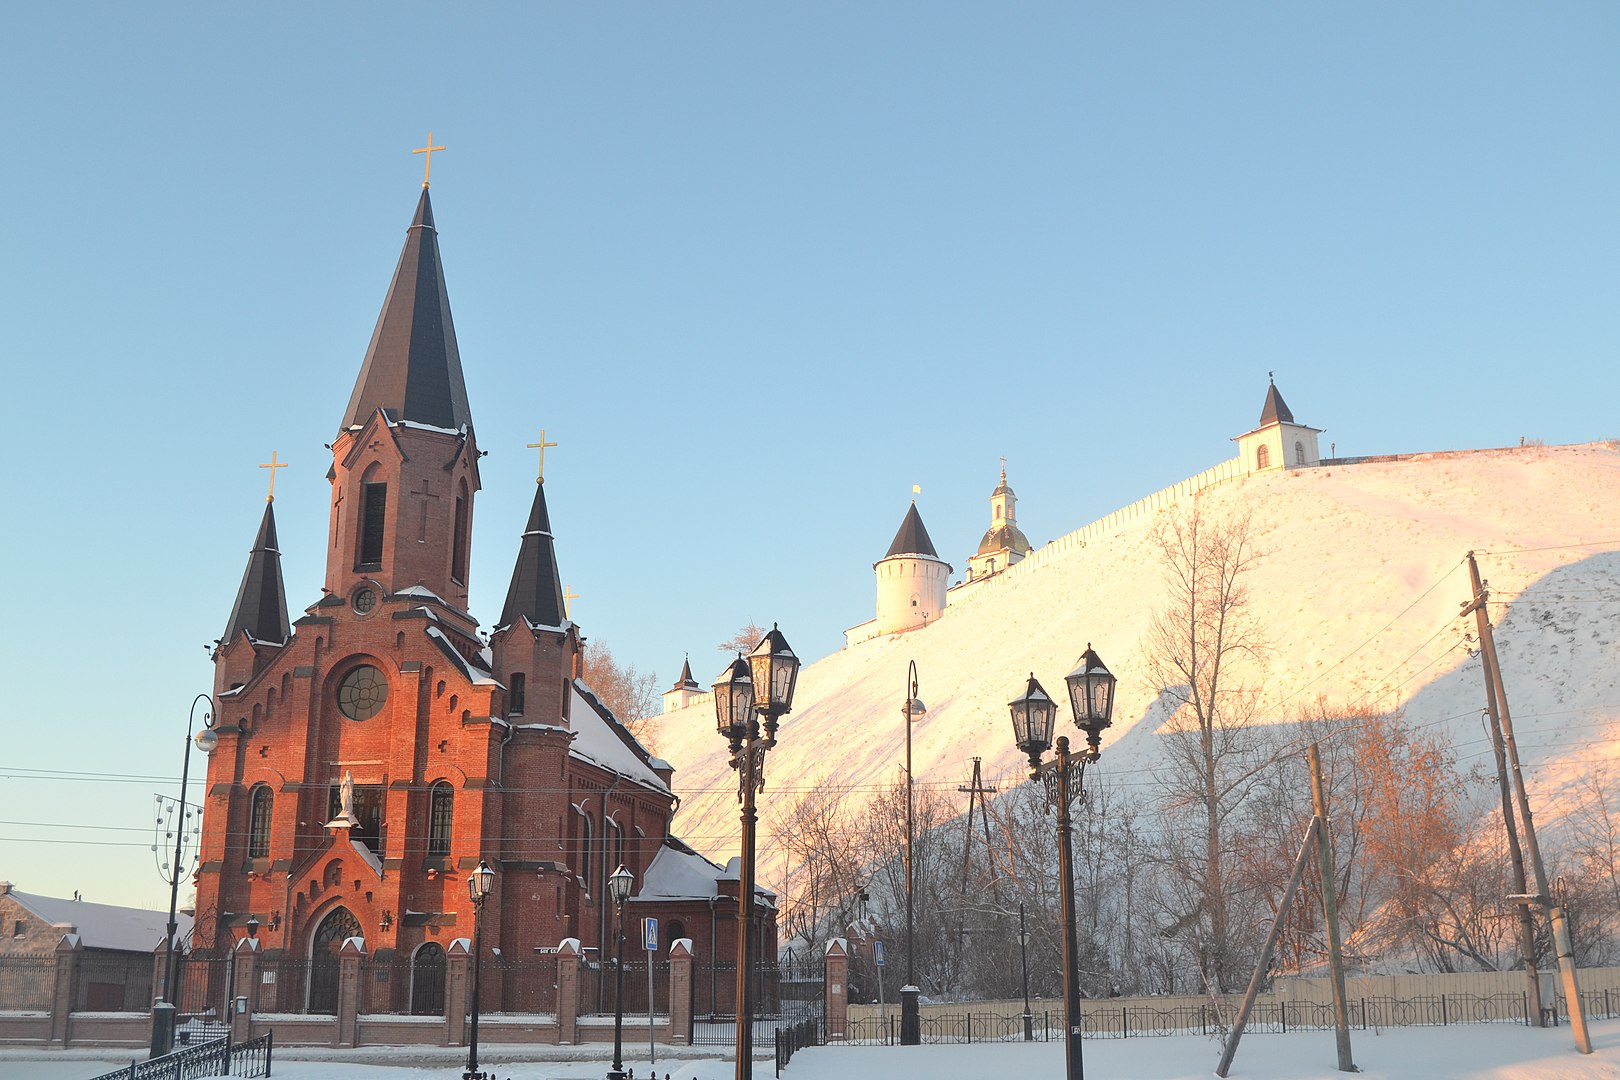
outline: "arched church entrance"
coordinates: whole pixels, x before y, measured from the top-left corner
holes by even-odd
[[[411,1003],[410,1012],[414,1015],[442,1015],[445,1009],[444,992],[446,969],[446,953],[438,943],[428,942],[416,951],[412,964]]]
[[[339,906],[324,917],[313,936],[310,955],[309,1013],[337,1014],[339,976],[339,950],[346,938],[362,936],[362,930],[355,916],[347,908]]]

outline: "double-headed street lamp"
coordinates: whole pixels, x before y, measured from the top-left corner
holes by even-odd
[[[1100,758],[1100,733],[1110,725],[1116,680],[1088,644],[1078,666],[1065,678],[1076,725],[1087,735],[1087,749],[1071,758],[1067,736],[1056,738],[1056,761],[1043,764],[1042,755],[1052,746],[1057,706],[1031,673],[1024,694],[1009,703],[1017,747],[1029,756],[1031,780],[1039,778],[1045,781],[1048,804],[1056,807],[1060,865],[1060,883],[1065,1009],[1065,1051],[1067,1080],[1083,1080],[1081,1041],[1082,1025],[1078,979],[1079,963],[1074,905],[1071,805],[1073,798],[1082,792],[1084,766]]]
[[[154,1007],[150,1049],[150,1057],[157,1057],[170,1053],[174,1040],[177,998],[175,987],[178,960],[177,935],[177,908],[178,890],[184,871],[185,848],[188,841],[188,810],[186,802],[190,755],[198,709],[202,705],[203,730],[196,732],[196,745],[206,754],[212,752],[219,739],[215,733],[211,695],[199,694],[194,698],[189,714],[178,806],[175,813],[173,829],[175,843],[172,862],[168,866],[167,882],[172,887],[167,924],[167,952],[161,998],[164,1007]]]
[[[763,789],[765,755],[775,744],[779,719],[790,711],[799,661],[775,625],[745,660],[740,655],[713,684],[718,733],[730,744],[731,766],[739,775],[741,837],[736,984],[737,1022],[735,1080],[752,1080],[753,969],[756,962],[752,918],[755,883],[756,792]]]
[[[918,697],[918,681],[915,661],[908,661],[906,693],[903,709],[906,751],[906,847],[905,851],[906,917],[906,985],[901,988],[901,1045],[920,1045],[920,1028],[919,989],[916,983],[914,963],[915,952],[913,903],[914,887],[914,808],[912,752],[912,727],[914,719],[926,714],[926,707]]]
[[[468,877],[468,889],[474,912],[473,971],[472,1003],[468,1061],[463,1080],[488,1080],[488,1074],[479,1071],[477,1058],[480,1003],[480,993],[482,909],[492,891],[495,873],[485,860],[481,860],[479,866]]]
[[[633,875],[622,864],[608,879],[609,892],[617,912],[616,953],[615,959],[616,977],[615,1004],[614,1049],[612,1068],[607,1075],[608,1080],[625,1080],[626,1075],[622,1063],[622,1040],[624,973],[624,905],[630,895],[633,883]]]

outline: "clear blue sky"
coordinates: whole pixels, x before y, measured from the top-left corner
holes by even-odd
[[[1,180],[8,220],[0,278],[13,492],[0,547],[6,577],[0,873],[28,891],[161,907],[167,900],[145,845],[152,791],[175,789],[188,704],[212,679],[204,647],[222,631],[261,510],[270,451],[287,461],[275,502],[293,612],[319,598],[329,453],[419,189],[422,144],[434,132],[434,207],[475,423],[486,458],[474,532],[473,605],[486,624],[498,613],[530,496],[536,433],[555,438],[547,484],[562,570],[586,634],[670,683],[687,649],[704,683],[722,666],[715,645],[746,621],[777,622],[806,659],[824,655],[873,610],[871,563],[885,551],[916,483],[929,532],[959,574],[984,527],[1001,454],[1036,544],[1232,455],[1229,439],[1256,421],[1270,369],[1297,416],[1343,455],[1620,437],[1620,63],[1620,8],[1613,4],[959,4],[932,3],[567,5],[28,5],[8,15]]]

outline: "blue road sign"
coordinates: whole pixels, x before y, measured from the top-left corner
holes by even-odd
[[[643,922],[643,940],[645,952],[656,953],[659,948],[659,926],[657,917],[644,917]]]

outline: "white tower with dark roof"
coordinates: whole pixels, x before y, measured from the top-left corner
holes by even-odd
[[[913,501],[885,557],[874,565],[877,587],[876,634],[881,635],[918,629],[939,618],[946,605],[946,590],[952,567],[939,558]]]
[[[1235,438],[1239,445],[1239,455],[1245,470],[1252,473],[1271,469],[1308,467],[1320,464],[1317,435],[1324,429],[1317,429],[1297,423],[1273,381],[1268,389],[1258,427]]]

